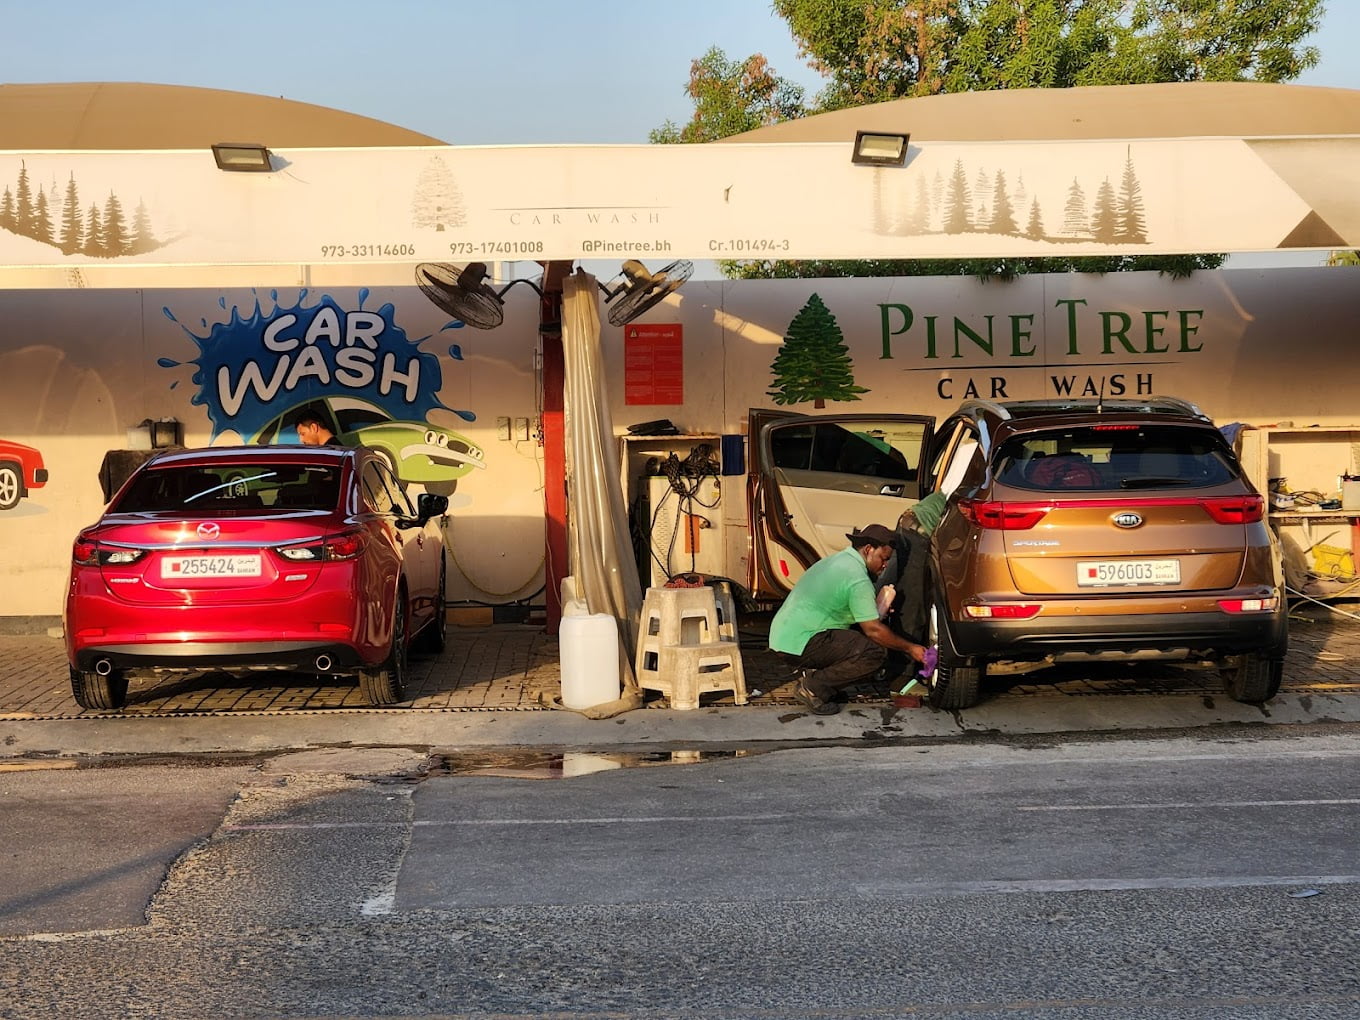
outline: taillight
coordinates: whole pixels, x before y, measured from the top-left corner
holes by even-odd
[[[125,566],[137,561],[145,554],[145,550],[133,548],[112,546],[103,546],[97,541],[84,534],[78,536],[73,545],[72,556],[74,564],[89,566]]]
[[[74,564],[92,566],[98,565],[98,556],[99,546],[97,542],[82,533],[77,538],[73,544],[72,557]]]
[[[1005,604],[969,605],[964,607],[965,614],[971,618],[978,619],[1030,619],[1038,615],[1041,609],[1039,604],[1009,603]]]
[[[987,502],[968,499],[961,499],[958,504],[960,511],[968,521],[982,528],[998,530],[1027,530],[1036,526],[1053,507],[1051,503],[1021,503]]]
[[[1242,524],[1258,522],[1263,519],[1264,509],[1263,497],[1254,494],[1242,496],[1209,498],[1202,501],[1202,505],[1215,522],[1223,524]]]
[[[1233,614],[1267,612],[1273,612],[1279,607],[1279,598],[1277,594],[1271,596],[1248,599],[1233,599],[1219,600],[1218,604],[1225,612]]]
[[[329,561],[354,559],[361,553],[365,545],[366,535],[362,529],[353,529],[328,538],[325,543],[325,559]]]

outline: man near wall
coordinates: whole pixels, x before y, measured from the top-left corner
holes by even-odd
[[[800,578],[770,624],[769,648],[793,660],[799,673],[795,694],[816,715],[831,715],[840,711],[839,695],[844,687],[873,677],[885,663],[889,649],[899,651],[925,666],[934,651],[896,634],[881,620],[873,583],[894,551],[894,532],[879,524],[872,524],[846,535],[851,545],[818,561]]]
[[[316,411],[304,411],[294,425],[302,445],[317,446],[327,445],[336,446],[342,445],[323,418]]]

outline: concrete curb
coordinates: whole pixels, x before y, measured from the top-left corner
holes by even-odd
[[[1360,694],[1280,696],[1262,708],[1194,694],[1124,696],[1097,694],[1073,697],[1002,697],[957,714],[924,708],[896,709],[889,705],[852,705],[836,716],[816,717],[795,706],[712,707],[691,711],[648,709],[596,721],[572,712],[474,712],[335,710],[281,714],[242,714],[190,717],[106,716],[75,719],[0,719],[0,759],[77,756],[257,754],[335,747],[443,748],[492,747],[599,748],[644,747],[686,748],[721,744],[867,742],[970,739],[989,736],[1159,731],[1248,724],[1281,725],[1360,722]]]

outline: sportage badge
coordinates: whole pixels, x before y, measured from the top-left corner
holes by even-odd
[[[1135,528],[1144,523],[1144,519],[1138,514],[1134,512],[1123,512],[1114,516],[1113,522],[1116,526],[1127,529]]]

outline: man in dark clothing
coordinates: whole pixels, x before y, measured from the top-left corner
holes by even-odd
[[[294,424],[301,444],[312,446],[331,445],[336,446],[343,445],[333,433],[328,423],[316,411],[304,411]]]
[[[830,715],[840,711],[838,693],[846,686],[873,677],[884,663],[889,649],[903,652],[918,663],[927,663],[928,649],[894,633],[881,619],[872,583],[893,553],[894,533],[882,525],[874,524],[847,534],[850,546],[818,561],[800,578],[771,623],[769,647],[794,660],[800,673],[796,694],[815,715]]]

